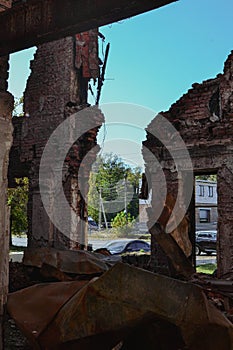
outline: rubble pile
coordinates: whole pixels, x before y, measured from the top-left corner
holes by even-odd
[[[87,281],[77,281],[42,284],[33,286],[9,295],[7,307],[10,314],[35,349],[112,349],[117,346],[121,349],[188,349],[193,350],[200,349],[225,350],[232,349],[233,339],[233,327],[231,322],[209,301],[201,287],[193,283],[181,281],[153,273],[121,263],[117,263],[100,277]]]

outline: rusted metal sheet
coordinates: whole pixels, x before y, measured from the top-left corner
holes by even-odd
[[[76,281],[74,282],[64,282],[40,284],[22,290],[9,296],[8,301],[8,310],[12,317],[15,318],[20,325],[22,331],[34,346],[37,338],[40,334],[48,325],[62,306],[76,293],[85,285],[89,282],[87,281]]]
[[[124,0],[34,0],[26,0],[28,1],[14,7],[12,9],[0,14],[0,24],[1,28],[0,35],[0,55],[3,55],[43,43],[55,40],[91,29],[146,12],[160,7],[178,0],[136,0],[132,1]]]
[[[65,250],[58,250],[50,248],[37,248],[33,249],[27,249],[24,253],[23,263],[28,266],[32,266],[44,269],[48,271],[48,266],[54,271],[63,273],[85,275],[101,274],[109,269],[109,265],[110,259],[108,261],[103,255],[85,251],[77,250],[79,251]]]
[[[128,344],[133,335],[141,334],[145,342],[148,329],[153,325],[150,335],[150,346],[134,347],[128,348],[165,349],[214,350],[229,350],[233,348],[233,327],[231,322],[224,317],[222,313],[209,302],[201,288],[193,284],[179,281],[120,263],[100,277],[91,281],[80,289],[79,285],[76,293],[66,299],[60,307],[56,307],[58,295],[62,295],[59,285],[53,288],[53,292],[46,292],[46,286],[43,287],[43,294],[35,287],[11,294],[8,303],[8,310],[20,328],[38,349],[78,349],[87,350],[100,348],[104,350],[111,349],[121,342]],[[54,317],[50,314],[48,319],[46,304],[54,311]]]

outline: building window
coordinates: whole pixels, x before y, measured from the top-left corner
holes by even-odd
[[[208,186],[208,193],[209,197],[213,197],[213,186]]]
[[[206,223],[210,222],[210,210],[206,209],[200,209],[199,211],[199,215],[200,223]]]
[[[204,194],[204,185],[199,185],[199,196],[202,196],[203,198]]]

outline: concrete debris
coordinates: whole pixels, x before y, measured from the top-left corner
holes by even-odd
[[[8,311],[19,327],[28,338],[35,349],[80,349],[84,350],[97,349],[143,349],[163,349],[176,350],[180,349],[199,350],[228,350],[233,349],[233,327],[231,323],[206,297],[201,287],[193,284],[176,280],[127,265],[120,263],[115,265],[102,276],[87,283],[83,282],[64,282],[35,286],[9,295],[8,306]]]

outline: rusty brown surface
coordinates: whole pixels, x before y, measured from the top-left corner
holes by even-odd
[[[27,338],[29,338],[32,344],[35,344],[34,338],[38,338],[42,332],[52,320],[63,304],[83,287],[88,281],[76,281],[71,283],[67,282],[52,283],[35,285],[9,295],[7,307],[8,311],[12,318],[16,319],[18,324],[20,325],[21,330]]]
[[[49,267],[52,274],[56,272],[58,278],[60,273],[61,278],[63,275],[63,273],[83,275],[89,275],[106,272],[109,268],[108,264],[104,262],[105,257],[100,254],[96,254],[91,252],[84,251],[58,250],[50,248],[36,248],[34,249],[28,249],[25,251],[23,261],[24,265],[38,267],[43,269],[49,273]]]
[[[189,279],[195,272],[195,270],[188,258],[191,255],[192,249],[191,243],[188,236],[188,227],[189,223],[186,217],[184,217],[179,225],[176,225],[175,219],[172,215],[173,209],[175,202],[174,197],[170,194],[168,194],[165,201],[162,213],[156,223],[148,222],[150,229],[152,240],[155,239],[160,246],[163,251],[169,259],[170,262],[173,267],[174,271],[170,271],[171,274],[177,276],[181,277],[185,279]],[[171,224],[175,224],[174,227],[177,227],[170,234],[166,233],[166,229],[167,223],[171,218]],[[152,208],[147,209],[149,218],[153,217]]]
[[[184,253],[175,240],[171,235],[164,232],[159,223],[155,223],[150,229],[150,232],[152,237],[160,246],[168,258],[174,269],[174,272],[170,271],[173,276],[179,276],[180,278],[188,280],[195,272],[195,270],[191,263],[187,258]]]
[[[30,288],[24,291],[10,295],[8,307],[18,325],[38,348],[53,349],[110,349],[121,342],[126,344],[131,342],[133,334],[146,334],[151,337],[152,345],[159,339],[163,343],[159,349],[220,350],[231,350],[233,345],[233,326],[207,299],[201,288],[193,284],[176,280],[119,263],[101,277],[92,281],[85,285],[64,302],[63,306],[57,306],[57,296],[62,294],[63,284],[58,284],[57,294],[55,284],[51,294],[46,292],[47,286]],[[48,312],[47,308],[37,307],[42,303],[41,298],[44,305],[50,305],[51,310],[47,317],[44,313]],[[22,305],[13,313],[13,308],[15,304]],[[169,339],[166,335],[175,335]],[[22,317],[22,307],[25,311]],[[52,287],[48,285],[50,292]],[[56,303],[53,307],[53,299]],[[49,321],[45,327],[46,320]],[[68,285],[72,288],[72,283]],[[177,347],[173,344],[177,343]]]
[[[179,225],[176,224],[176,220],[173,214],[173,209],[175,205],[176,201],[174,197],[169,193],[168,193],[166,197],[166,199],[163,210],[159,219],[158,218],[158,222],[161,226],[161,227],[164,231],[164,233],[169,220],[169,225],[170,225],[176,228],[170,233],[184,253],[188,258],[191,255],[192,251],[192,247],[188,234],[189,226],[189,222],[186,216],[185,215],[179,224]]]
[[[138,0],[134,1],[120,0],[94,0],[90,1],[78,0],[71,0],[67,1],[59,0],[28,0],[20,5],[16,6],[5,14],[0,16],[1,29],[0,36],[0,55],[4,55],[15,51],[20,50],[43,43],[63,38],[67,36],[82,32],[145,12],[152,10],[173,2],[177,0]]]

